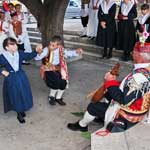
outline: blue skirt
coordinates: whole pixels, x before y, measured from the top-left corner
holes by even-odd
[[[9,76],[5,78],[3,86],[3,92],[4,108],[4,112],[6,113],[11,110],[13,110],[17,112],[23,112],[29,110],[33,105],[33,100],[30,85],[26,75],[24,71],[22,70],[20,70],[16,72],[10,72]]]

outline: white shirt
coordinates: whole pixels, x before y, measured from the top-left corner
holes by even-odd
[[[64,49],[64,57],[67,58],[71,57],[75,57],[79,56],[79,54],[75,52],[77,51],[75,50],[70,50]],[[46,47],[42,50],[44,51],[40,54],[37,54],[36,58],[35,56],[35,60],[41,60],[46,57],[48,56],[49,50],[48,52],[48,47]],[[59,48],[58,48],[54,50],[54,56],[52,64],[54,65],[58,65],[60,63],[59,52]]]

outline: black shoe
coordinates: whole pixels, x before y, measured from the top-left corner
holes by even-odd
[[[51,105],[56,105],[55,97],[48,96],[50,97],[48,97],[49,103]]]
[[[100,118],[95,118],[93,121],[96,123],[100,124],[104,124],[104,120]]]
[[[21,114],[22,113],[17,113],[17,118],[19,122],[23,124],[24,122],[25,124],[25,120]]]
[[[21,117],[26,117],[26,116],[25,112],[23,112],[19,113],[23,116]]]
[[[63,101],[62,97],[61,99],[56,99],[55,101],[59,104],[63,106],[67,104]]]
[[[30,63],[26,61],[24,61],[23,60],[22,65],[30,65]]]
[[[80,38],[87,37],[87,35],[80,35]]]
[[[80,123],[78,122],[74,123],[69,123],[67,126],[70,130],[77,131],[85,132],[88,131],[88,127],[86,126],[87,127],[82,127],[78,124]]]

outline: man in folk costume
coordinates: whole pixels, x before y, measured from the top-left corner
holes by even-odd
[[[5,20],[5,14],[3,10],[0,10],[0,55],[2,53],[3,49],[3,44],[4,38],[5,40],[8,36],[9,30],[9,26],[7,22]]]
[[[24,13],[21,11],[22,7],[21,4],[16,4],[15,6],[16,12],[18,16],[18,20],[21,21],[24,27],[25,38],[24,45],[25,52],[32,52],[31,44],[29,38],[26,25],[28,22],[28,16]]]
[[[24,50],[25,35],[25,30],[23,25],[21,21],[18,20],[18,17],[16,13],[12,13],[14,14],[11,14],[12,22],[10,25],[9,31],[11,38],[12,36],[15,40],[16,38],[16,40],[18,44],[18,49]]]
[[[40,71],[42,79],[45,81],[46,85],[50,88],[50,92],[48,98],[50,106],[51,105],[56,105],[56,103],[60,104],[61,105],[66,105],[66,104],[63,100],[63,94],[66,88],[69,77],[68,76],[67,66],[65,58],[72,57],[76,57],[82,54],[82,49],[78,49],[73,51],[72,50],[70,51],[63,48],[62,40],[60,36],[54,36],[51,41],[48,47],[44,48],[42,53],[36,56],[35,60],[39,60],[43,59],[43,62]],[[38,45],[37,49],[41,49],[43,47],[39,46]]]
[[[96,44],[103,47],[104,48],[102,58],[107,57],[107,58],[111,58],[112,56],[112,50],[115,45],[115,43],[116,37],[115,39],[116,33],[116,21],[115,23],[116,7],[115,0],[103,0],[103,1],[100,5],[98,13],[98,17],[99,21],[98,26],[98,30],[97,35]],[[106,49],[109,48],[109,51]]]
[[[81,22],[83,27],[83,31],[81,35],[79,36],[82,37],[86,37],[87,35],[87,27],[89,16],[89,11],[88,13],[89,5],[89,0],[82,0],[81,3],[81,13],[80,11],[81,15]]]
[[[134,67],[131,73],[126,76],[122,81],[123,82],[119,82],[116,80],[116,76],[111,74],[110,72],[106,73],[104,79],[105,79],[104,88],[105,93],[104,97],[108,99],[108,103],[104,102],[90,103],[84,116],[83,119],[75,123],[70,123],[68,124],[68,128],[75,131],[79,130],[80,131],[87,131],[88,129],[88,124],[94,120],[97,117],[103,120],[104,120],[105,117],[106,128],[111,132],[118,132],[125,131],[139,122],[142,121],[149,111],[150,107],[150,46],[146,47],[143,47],[143,43],[142,42],[140,46],[135,45],[133,53]],[[110,118],[109,114],[110,115],[112,115],[111,120]],[[113,111],[110,112],[111,107]]]
[[[137,16],[137,14],[136,5],[134,1],[128,0],[123,0],[123,2],[121,4],[118,16],[119,21],[118,24],[118,38],[117,43],[118,49],[123,50],[124,53],[123,54],[122,60],[124,61],[128,61],[130,57],[130,52],[132,51],[136,41],[135,31],[134,20]]]
[[[87,31],[87,35],[90,39],[94,39],[96,37],[97,33],[98,22],[98,18],[97,15],[100,2],[100,0],[90,0],[89,7],[89,18]]]
[[[141,13],[143,13],[139,16],[136,27],[137,35],[137,41],[138,41],[145,43],[146,41],[147,45],[150,41],[150,35],[149,37],[150,31],[150,20],[149,5],[147,4],[143,4],[141,7]]]

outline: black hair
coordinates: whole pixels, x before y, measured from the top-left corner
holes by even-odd
[[[141,10],[145,10],[149,9],[149,5],[148,4],[144,4],[141,6]]]
[[[9,42],[10,42],[18,44],[16,43],[18,42],[14,39],[15,38],[10,37],[6,38],[3,42],[3,47],[6,51],[6,45],[7,47]]]
[[[19,6],[21,7],[21,4],[17,4],[16,3],[15,8]]]
[[[52,37],[51,42],[57,42],[59,46],[60,45],[63,45],[63,41],[61,37],[57,35],[56,35]]]
[[[13,6],[14,8],[14,4],[13,3],[9,3],[8,6]]]

